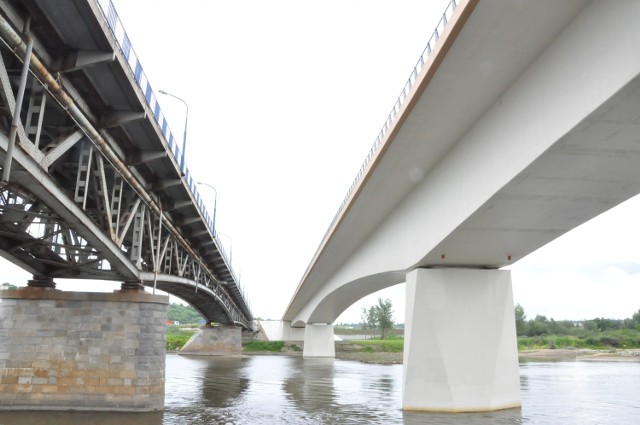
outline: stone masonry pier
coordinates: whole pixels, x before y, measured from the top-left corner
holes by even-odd
[[[165,320],[168,297],[136,291],[117,291],[113,293],[94,293],[66,292],[50,289],[25,288],[0,292],[0,410],[81,410],[148,411],[162,410],[164,406],[165,360]]]
[[[241,354],[242,348],[242,329],[237,326],[204,326],[196,331],[196,332],[183,347],[180,351],[181,354],[206,355],[236,355]]]

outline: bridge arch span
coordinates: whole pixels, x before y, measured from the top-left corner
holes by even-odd
[[[406,278],[406,271],[390,271],[366,276],[345,282],[337,282],[327,287],[325,291],[319,292],[292,321],[292,327],[300,327],[304,326],[308,323],[332,323],[347,309],[359,300],[380,290],[405,282]]]
[[[199,312],[207,322],[214,322],[225,325],[234,325],[239,326],[245,329],[251,329],[252,323],[246,321],[239,307],[223,295],[224,290],[221,284],[215,283],[210,285],[198,283],[193,280],[169,275],[159,275],[156,284],[156,288],[177,297],[186,302]],[[153,281],[145,281],[146,286],[153,287]]]

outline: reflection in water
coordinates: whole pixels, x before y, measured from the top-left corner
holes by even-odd
[[[334,378],[334,366],[335,360],[330,358],[307,359],[302,362],[290,357],[291,362],[288,376],[284,381],[282,387],[286,394],[287,399],[293,403],[296,407],[310,414],[326,409],[335,409],[335,398],[333,378]]]
[[[529,386],[529,376],[521,373],[520,376],[520,382],[521,392],[525,392],[528,390]]]
[[[149,413],[112,413],[90,412],[65,412],[17,411],[12,412],[4,411],[0,411],[0,425],[84,425],[88,424],[93,425],[159,425],[163,424],[163,412]]]
[[[523,393],[523,415],[528,416],[539,416],[553,419],[556,423],[571,424],[640,424],[640,362],[621,363],[613,362],[595,362],[573,361],[575,362],[543,363],[521,363],[521,374],[529,376],[529,390]]]
[[[450,425],[454,424],[477,425],[506,425],[530,423],[523,419],[521,413],[521,409],[517,408],[492,412],[480,413],[464,413],[450,414],[422,412],[403,412],[403,424],[408,425],[420,425],[424,424],[435,425]]]
[[[379,379],[373,379],[373,381],[372,385],[377,389],[383,392],[390,392],[394,390],[395,386],[395,382],[392,377],[387,375],[388,376],[384,376],[377,378]]]
[[[163,425],[218,424],[242,425],[265,424],[403,424],[411,425],[436,424],[504,425],[521,424],[534,425],[633,424],[640,423],[640,362],[624,363],[559,362],[555,363],[532,362],[520,364],[523,408],[475,414],[451,414],[416,412],[402,412],[401,407],[402,365],[383,366],[328,359],[304,359],[300,357],[262,356],[228,358],[167,355],[165,412],[144,414],[133,414],[70,412],[0,412],[0,425]]]
[[[207,405],[214,407],[227,407],[231,405],[248,389],[250,381],[249,377],[245,376],[243,369],[247,362],[243,359],[239,357],[223,357],[219,356],[210,359],[206,359],[207,365],[204,371],[202,383],[203,396]]]

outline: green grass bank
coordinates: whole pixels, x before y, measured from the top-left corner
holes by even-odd
[[[640,349],[640,331],[635,329],[616,329],[603,331],[585,331],[577,335],[554,335],[522,336],[518,337],[518,347],[519,351],[542,349],[583,349],[600,350],[623,349]],[[384,340],[377,339],[357,340],[349,340],[347,335],[341,335],[346,340],[336,343],[337,350],[369,353],[378,352],[399,353],[403,352],[404,340],[400,337]],[[253,340],[243,344],[243,352],[298,352],[303,349],[295,344],[289,344],[282,341],[265,341]],[[177,351],[183,346],[195,332],[196,328],[171,325],[166,328],[166,351]]]

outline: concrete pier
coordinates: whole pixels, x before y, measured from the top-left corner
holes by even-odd
[[[321,324],[308,324],[305,328],[303,357],[335,357],[335,344],[333,328],[333,324]]]
[[[459,269],[417,269],[407,274],[407,285],[403,385],[403,410],[463,412],[496,410],[520,406],[520,388],[514,310],[510,272],[501,270]]]
[[[162,410],[164,406],[165,364],[165,322],[168,297],[133,291],[117,291],[113,293],[93,293],[65,292],[52,289],[25,288],[0,292],[0,410],[78,410],[151,411]]]

